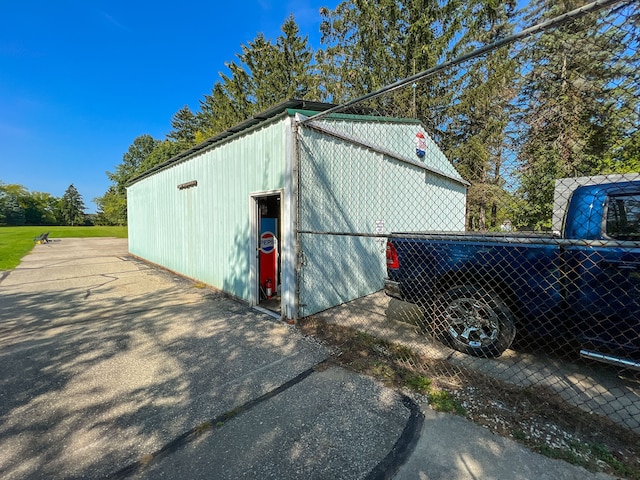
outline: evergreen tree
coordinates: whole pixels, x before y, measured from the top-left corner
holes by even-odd
[[[20,204],[17,195],[13,194],[7,194],[4,204],[4,215],[5,221],[7,225],[18,226],[25,225],[25,212],[23,208]]]
[[[210,95],[206,95],[200,103],[201,111],[196,114],[199,130],[196,140],[201,141],[283,101],[293,98],[302,99],[310,98],[317,99],[317,82],[312,69],[313,53],[308,44],[308,38],[300,36],[298,27],[292,15],[281,26],[282,34],[274,42],[267,40],[263,34],[258,34],[254,40],[241,47],[242,53],[236,55],[237,62],[226,62],[229,74],[220,73],[221,80],[215,84]]]
[[[387,0],[365,1],[343,1],[333,11],[326,8],[319,10],[323,19],[321,25],[321,43],[326,47],[317,53],[325,89],[336,102],[360,96],[434,66],[441,60],[450,56],[450,43],[460,29],[459,17],[456,13],[459,7],[455,1],[443,2],[432,0]]]
[[[234,62],[226,62],[225,65],[231,74],[229,75],[220,72],[221,83],[222,89],[226,97],[230,100],[235,116],[241,121],[251,117],[255,112],[252,101],[252,94],[249,73],[242,68],[242,65]],[[248,47],[242,46],[243,50]],[[241,55],[236,56],[241,59]]]
[[[323,79],[323,88],[326,97],[337,103],[353,99],[374,91],[404,76],[406,62],[404,26],[402,11],[402,2],[395,0],[378,0],[374,1],[354,0],[341,2],[333,11],[326,8],[319,10],[323,19],[321,25],[322,43],[326,47],[316,57]]]
[[[242,46],[242,53],[237,56],[240,63],[230,65],[233,75],[233,79],[225,78],[225,85],[228,80],[231,88],[227,90],[231,93],[238,92],[235,96],[241,105],[243,105],[253,113],[264,110],[282,101],[285,89],[284,85],[277,85],[280,72],[276,71],[279,67],[278,60],[279,53],[277,47],[265,38],[263,34],[259,34],[255,39]]]
[[[292,14],[285,22],[282,27],[283,34],[277,39],[276,44],[282,58],[282,63],[288,67],[280,72],[284,77],[281,82],[289,89],[284,98],[307,99],[317,100],[317,81],[312,65],[314,54],[308,42],[308,36],[302,37],[301,38],[299,28]]]
[[[196,115],[198,123],[198,132],[196,135],[196,142],[200,142],[237,124],[244,119],[240,117],[240,113],[236,108],[232,100],[225,92],[224,86],[221,82],[217,82],[214,86],[210,95],[206,95],[200,103],[200,110]]]
[[[65,192],[61,200],[60,205],[62,217],[66,225],[70,225],[72,226],[84,224],[85,218],[84,216],[85,206],[81,196],[73,184],[71,184]]]
[[[503,165],[509,153],[508,145],[513,143],[514,139],[509,140],[508,128],[514,113],[514,99],[517,93],[516,82],[519,71],[518,64],[512,57],[511,47],[503,47],[471,62],[466,66],[465,71],[452,85],[457,95],[448,112],[452,120],[448,126],[448,135],[442,143],[444,149],[463,177],[470,182],[467,199],[467,228],[473,230],[497,229],[501,219],[507,196],[504,190],[506,180],[504,176]],[[501,1],[474,0],[465,4],[465,17],[470,19],[466,32],[458,41],[457,48],[459,52],[465,53],[495,42],[512,33],[515,13],[515,2],[511,0]]]
[[[172,130],[167,134],[167,138],[178,143],[186,149],[192,146],[196,143],[196,136],[198,129],[198,124],[196,115],[192,113],[188,106],[186,104],[174,115],[171,121]]]
[[[520,120],[526,128],[519,154],[521,163],[519,177],[517,224],[538,228],[550,228],[555,178],[589,175],[627,170],[624,161],[634,161],[627,155],[629,146],[636,152],[638,143],[637,126],[633,127],[633,111],[637,119],[638,91],[628,86],[635,84],[635,72],[625,47],[622,30],[613,27],[602,18],[602,14],[592,14],[564,24],[531,40],[524,52],[526,61],[531,65],[521,89],[523,114]],[[581,1],[563,2],[542,1],[531,4],[528,13],[531,20],[536,22],[562,14],[585,3]]]

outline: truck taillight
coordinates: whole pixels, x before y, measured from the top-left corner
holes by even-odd
[[[399,261],[396,249],[394,245],[388,240],[386,248],[386,260],[388,269],[399,269]]]

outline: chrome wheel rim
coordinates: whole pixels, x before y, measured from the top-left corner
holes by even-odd
[[[471,347],[477,348],[489,345],[496,341],[499,335],[499,325],[498,316],[492,308],[485,303],[473,298],[461,298],[453,301],[448,305],[445,314],[445,319],[447,323],[447,330],[450,336],[455,340]]]

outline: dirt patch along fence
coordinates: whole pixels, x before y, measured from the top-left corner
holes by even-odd
[[[319,115],[303,120],[298,131],[298,232],[301,317],[352,328],[406,346],[450,377],[468,378],[467,371],[528,392],[536,388],[595,419],[613,422],[637,435],[640,431],[638,373],[624,365],[610,366],[579,357],[600,352],[593,344],[640,350],[640,278],[637,273],[640,227],[640,197],[636,194],[606,203],[606,240],[567,239],[559,217],[579,186],[638,181],[637,147],[639,143],[638,6],[633,2],[597,2],[574,11],[538,12],[521,25],[511,18],[499,19],[457,57],[440,59],[438,64]],[[488,247],[464,278],[446,287],[444,281],[409,299],[413,303],[403,307],[382,293],[387,277],[387,243],[409,231],[436,236],[446,230],[448,247],[439,249],[404,281],[404,290],[419,290],[437,275],[437,267],[469,254],[469,237],[476,234]],[[494,331],[450,323],[457,309],[439,316],[435,299],[444,295],[461,310],[466,303],[451,292],[467,291],[466,309],[480,311],[481,302],[468,286],[492,295],[485,303],[517,317],[512,335],[499,351],[481,350],[479,355],[466,355],[485,339],[473,339],[474,331],[490,337]],[[630,268],[612,273],[606,266],[611,250],[618,253]],[[520,245],[501,258],[490,247],[515,239]],[[603,287],[586,292],[585,285],[608,275]],[[462,347],[443,337],[443,330],[467,345]],[[586,232],[587,219],[573,223]],[[566,264],[566,252],[579,252]],[[563,310],[573,301],[575,311]],[[546,251],[565,252],[549,257]],[[419,257],[417,250],[404,255]]]

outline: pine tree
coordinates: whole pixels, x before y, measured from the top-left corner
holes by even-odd
[[[276,47],[278,55],[273,74],[267,83],[269,89],[279,92],[279,99],[317,99],[317,82],[312,70],[313,52],[308,43],[308,37],[301,37],[299,28],[292,14],[281,27],[282,33],[276,40]]]
[[[316,58],[323,80],[323,88],[326,97],[337,103],[353,99],[372,92],[402,77],[405,61],[404,43],[406,38],[402,30],[404,25],[401,9],[401,2],[394,0],[378,0],[373,2],[363,1],[343,1],[333,11],[323,7],[320,12],[323,19],[321,25],[321,42],[325,47],[324,51],[319,51]]]
[[[214,86],[210,95],[206,95],[200,103],[200,110],[196,115],[198,123],[198,132],[196,135],[196,141],[200,142],[239,123],[244,119],[234,105],[233,100],[226,94],[222,82],[217,82]]]
[[[504,210],[506,195],[504,188],[506,182],[503,166],[508,155],[509,136],[508,127],[513,118],[518,66],[508,46],[495,50],[480,58],[468,63],[463,74],[452,85],[456,97],[448,111],[451,121],[448,127],[448,136],[441,144],[463,177],[470,182],[467,199],[467,228],[473,230],[497,229],[499,222],[499,211]],[[500,1],[476,0],[465,4],[465,15],[469,20],[466,32],[458,41],[457,50],[466,53],[495,42],[512,33],[516,5],[512,0]]]
[[[185,149],[195,145],[196,134],[198,130],[198,125],[196,117],[191,111],[187,105],[186,105],[173,115],[171,122],[172,130],[167,134],[167,138],[181,144]]]
[[[61,200],[61,211],[62,217],[66,225],[70,225],[72,226],[84,224],[85,218],[84,216],[85,206],[81,196],[75,186],[72,183],[65,192]]]
[[[4,214],[6,225],[19,226],[25,225],[25,212],[23,208],[20,204],[17,196],[13,194],[9,194],[6,198],[4,205]]]
[[[638,112],[637,88],[625,86],[634,83],[635,71],[627,54],[622,30],[613,27],[598,14],[590,14],[532,39],[523,54],[531,67],[524,79],[521,102],[524,112],[519,122],[526,127],[519,156],[521,162],[518,195],[517,224],[538,228],[549,228],[552,214],[554,181],[559,178],[625,171],[627,167],[617,161],[624,159],[630,145],[637,152],[638,139],[637,128],[632,125],[633,112]],[[559,15],[586,2],[571,2],[561,3],[542,1],[530,6],[530,18],[536,22]]]
[[[308,44],[308,38],[300,36],[298,27],[292,15],[281,26],[282,34],[273,42],[265,38],[263,34],[258,34],[255,39],[241,46],[242,53],[236,55],[237,61],[225,63],[230,73],[220,73],[221,80],[214,85],[211,94],[205,96],[200,103],[201,111],[196,114],[199,132],[195,139],[200,140],[220,132],[244,120],[281,102],[292,98],[303,99],[310,98],[317,99],[317,81],[313,74],[312,64],[313,53]]]
[[[324,47],[315,54],[323,99],[336,103],[342,103],[375,91],[383,87],[434,67],[441,62],[452,58],[455,53],[455,39],[460,37],[464,23],[461,14],[463,2],[452,0],[442,2],[435,0],[387,0],[365,1],[350,0],[341,2],[333,11],[327,8],[321,9],[321,42]],[[442,132],[449,119],[446,112],[452,103],[452,75],[433,75],[418,82],[411,88],[399,89],[369,101],[368,107],[383,115],[419,118],[436,142],[441,140]]]

